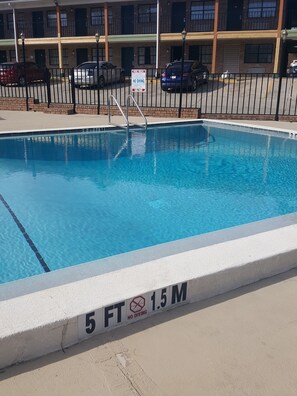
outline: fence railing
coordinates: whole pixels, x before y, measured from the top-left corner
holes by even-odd
[[[209,74],[207,83],[200,83],[194,91],[191,84],[184,83],[182,93],[178,82],[171,90],[166,90],[162,82],[162,74],[165,70],[147,69],[146,91],[139,93],[134,91],[133,95],[140,107],[165,108],[180,108],[185,109],[190,108],[201,109],[201,115],[217,115],[270,116],[276,119],[280,116],[297,116],[297,78],[289,76],[280,78],[277,74],[265,74],[247,73],[229,74],[225,76],[218,74]],[[55,104],[68,104],[74,107],[78,105],[95,105],[100,113],[100,106],[107,105],[110,95],[114,95],[121,106],[125,106],[128,95],[131,94],[131,76],[123,76],[123,71],[119,69],[106,70],[99,75],[99,84],[97,84],[96,68],[92,74],[88,70],[79,74],[73,69],[50,69],[51,75],[50,80],[45,82],[40,81],[29,83],[26,88],[16,84],[0,85],[0,98],[26,98],[26,91],[29,97],[40,103]]]

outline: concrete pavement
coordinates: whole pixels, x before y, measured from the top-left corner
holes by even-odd
[[[165,395],[172,396],[179,395],[228,396],[226,395],[296,396],[297,390],[297,269],[211,299],[182,307],[94,338],[61,352],[51,354],[42,358],[3,370],[0,374],[0,394],[7,396],[65,396],[146,395],[150,396]]]
[[[10,396],[85,395],[212,395],[297,395],[297,269],[204,301],[179,308],[94,338],[60,352],[2,370],[0,374],[0,395]],[[62,127],[61,128],[86,126],[107,125],[106,119],[96,116],[59,116],[36,113],[10,112],[0,111],[0,131]],[[295,123],[274,123],[270,126],[297,130]],[[265,122],[254,122],[258,125],[265,125]]]

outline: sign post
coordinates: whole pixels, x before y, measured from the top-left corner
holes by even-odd
[[[131,72],[131,92],[146,92],[146,70],[142,69],[143,70],[137,69],[132,69]]]

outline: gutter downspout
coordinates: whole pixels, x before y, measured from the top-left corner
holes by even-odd
[[[108,62],[109,60],[109,49],[108,38],[109,34],[108,17],[108,3],[104,3],[104,26],[105,44],[105,61]],[[99,32],[98,32],[99,34],[101,33]]]
[[[156,31],[156,68],[155,75],[156,79],[158,77],[159,61],[159,53],[160,35],[160,5],[159,0],[157,0],[157,12]]]
[[[13,20],[14,36],[15,53],[16,58],[16,62],[20,61],[19,60],[18,51],[18,41],[17,34],[16,23],[15,10],[16,9],[12,8],[13,14]],[[11,5],[10,2],[9,5]]]

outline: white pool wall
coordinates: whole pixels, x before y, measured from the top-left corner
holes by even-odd
[[[22,282],[17,281],[5,286],[11,297],[5,300],[2,289],[0,307],[1,316],[0,331],[0,368],[31,359],[68,347],[90,337],[85,331],[86,314],[96,310],[98,319],[106,307],[122,302],[126,308],[135,296],[151,296],[153,292],[166,287],[168,291],[172,285],[187,283],[187,298],[175,306],[202,300],[240,287],[264,278],[287,271],[297,266],[297,214],[277,218],[280,227],[276,228],[275,220],[272,229],[265,231],[265,224],[271,224],[270,220],[229,229],[229,238],[234,234],[232,239],[226,241],[222,240],[223,232],[212,233],[212,245],[203,246],[203,238],[209,239],[209,235],[191,238],[188,242],[188,250],[165,256],[149,261],[145,261],[148,251],[152,249],[158,250],[158,246],[138,251],[138,255],[143,254],[143,263],[127,268],[66,283],[73,269],[56,271],[55,276],[59,278],[63,277],[65,283],[58,286],[23,294],[21,290],[15,290],[16,298],[9,289],[22,288]],[[115,316],[110,321],[108,328],[99,328],[95,334],[128,324],[127,313],[123,311],[120,324],[114,321],[116,312],[108,311]],[[121,255],[108,258],[109,262],[121,262]],[[123,255],[124,261],[131,259],[133,262],[133,252]],[[136,320],[144,319],[154,313],[148,312]],[[34,289],[34,281],[38,283],[43,276],[31,280]],[[89,263],[91,267],[104,261],[104,259],[97,262]],[[172,309],[174,305],[168,304],[163,310]],[[169,244],[174,250],[174,242]],[[247,234],[238,238],[238,234]],[[161,308],[155,312],[162,312]]]

